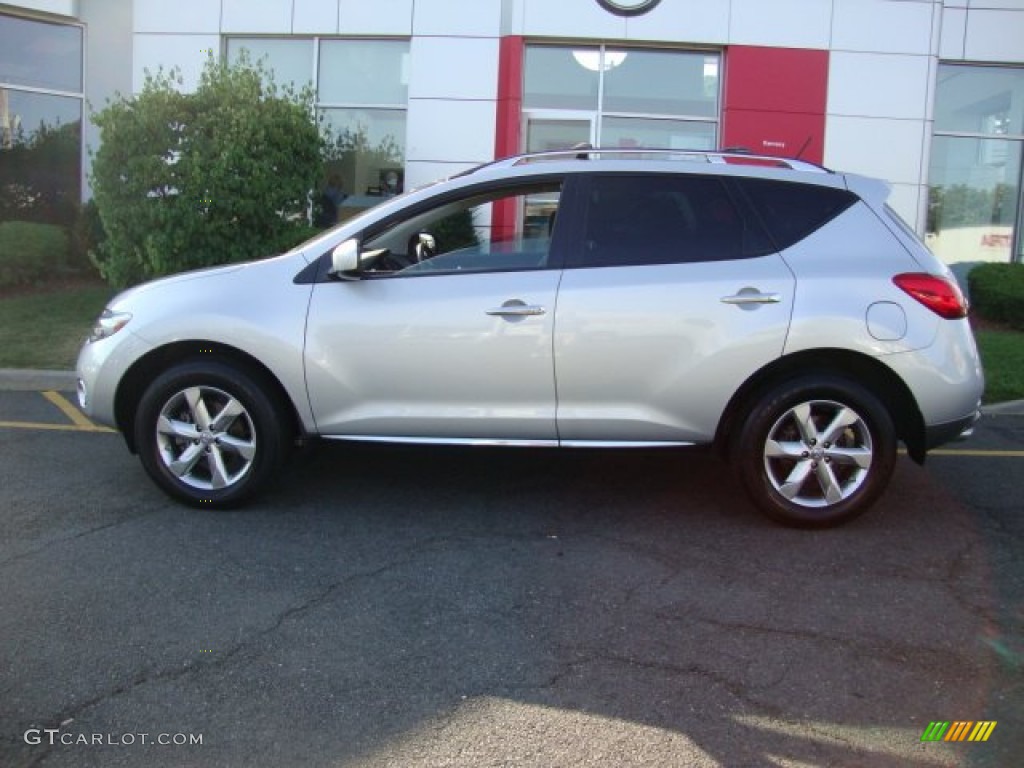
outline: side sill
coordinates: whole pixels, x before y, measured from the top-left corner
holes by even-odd
[[[562,440],[481,438],[446,438],[395,436],[352,435],[323,435],[322,439],[342,441],[393,444],[473,446],[477,447],[578,448],[633,449],[670,448],[693,446],[697,443],[676,441],[611,441],[589,440]]]
[[[322,435],[324,439],[344,441],[395,444],[428,445],[445,445],[491,447],[540,447],[547,448],[558,447],[558,440],[524,440],[489,438],[440,438],[396,436],[348,435]]]
[[[590,440],[564,440],[560,442],[560,447],[573,448],[596,448],[619,449],[643,449],[684,447],[697,445],[696,443],[679,441],[612,441]]]

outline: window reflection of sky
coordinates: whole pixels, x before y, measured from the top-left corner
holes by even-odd
[[[0,82],[8,84],[80,93],[82,87],[82,29],[75,26],[53,24],[0,15]]]

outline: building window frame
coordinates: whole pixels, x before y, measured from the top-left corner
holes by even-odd
[[[79,31],[79,60],[80,74],[77,90],[71,90],[20,83],[0,75],[0,91],[4,92],[4,101],[9,102],[8,94],[13,92],[38,96],[72,99],[78,103],[78,159],[72,184],[75,191],[73,202],[75,206],[81,205],[83,186],[83,160],[86,151],[85,140],[87,58],[86,25],[76,19],[32,12],[17,8],[5,8],[0,11],[0,16],[10,18],[54,26],[74,28]],[[14,130],[11,124],[0,125],[0,152],[13,147]],[[8,118],[6,122],[10,123],[10,111],[8,107]]]
[[[706,148],[714,149],[721,141],[724,79],[724,51],[717,48],[664,46],[611,42],[573,42],[545,40],[525,43],[523,57],[523,99],[521,119],[521,151],[530,151],[530,121],[577,122],[590,122],[590,135],[587,141],[595,146],[605,146],[606,120],[644,120],[653,123],[683,123],[711,128]],[[606,109],[607,93],[606,76],[616,65],[607,65],[607,57],[630,52],[646,52],[702,56],[715,58],[716,89],[714,95],[714,116],[660,112]],[[530,106],[527,85],[529,52],[537,49],[558,49],[575,53],[596,53],[597,93],[596,106],[592,109],[545,106]],[[695,146],[686,147],[692,149],[704,148]]]
[[[1020,263],[1024,254],[1024,127],[1020,127],[1021,133],[960,130],[942,129],[937,119],[932,132],[932,140],[929,162],[935,162],[935,139],[965,139],[979,142],[1004,141],[1017,145],[1018,161],[1015,180],[1017,193],[1017,206],[1011,217],[1014,223],[1009,249],[1010,263]],[[939,61],[939,72],[943,68],[950,68],[980,70],[1014,70],[1024,76],[1024,66],[1010,64],[955,61]],[[929,198],[933,187],[934,178],[929,178]],[[934,236],[930,225],[926,225],[927,236]],[[979,158],[979,164],[988,162],[983,158]],[[979,153],[985,148],[979,146]]]
[[[223,61],[229,61],[234,44],[243,49],[247,41],[259,40],[296,41],[311,43],[309,64],[310,78],[308,82],[314,93],[313,114],[318,123],[326,123],[328,113],[339,111],[365,111],[401,115],[403,124],[402,135],[393,137],[399,144],[401,159],[397,162],[402,168],[397,174],[397,185],[388,186],[383,177],[377,185],[363,183],[365,173],[354,170],[352,179],[346,182],[358,186],[345,190],[346,197],[343,202],[346,211],[342,218],[378,203],[380,199],[403,191],[406,160],[409,103],[407,82],[402,83],[406,88],[406,102],[361,102],[346,100],[326,99],[321,96],[322,75],[321,68],[322,45],[336,42],[345,43],[366,43],[405,44],[406,48],[401,54],[407,57],[411,55],[411,38],[403,36],[292,35],[270,34],[266,35],[232,34],[221,37],[221,56]],[[334,189],[333,174],[329,166],[325,189]],[[395,175],[393,168],[387,168],[387,175],[389,183]],[[268,69],[273,70],[273,62],[268,60]],[[262,58],[250,52],[255,61]]]

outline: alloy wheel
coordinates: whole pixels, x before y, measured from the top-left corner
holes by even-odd
[[[873,452],[871,433],[864,419],[850,406],[831,400],[810,400],[791,407],[781,415],[770,429],[764,445],[763,457],[767,477],[777,492],[793,504],[808,508],[830,507],[847,499],[863,485],[871,471]]]
[[[257,449],[256,430],[251,416],[240,401],[221,389],[208,386],[191,386],[172,395],[160,410],[156,426],[156,440],[159,457],[168,471],[182,483],[199,490],[219,490],[229,488],[239,482],[251,470]]]

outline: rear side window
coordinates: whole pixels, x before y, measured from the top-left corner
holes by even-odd
[[[587,203],[581,252],[577,254],[572,266],[597,267],[679,263],[734,259],[765,254],[772,248],[760,228],[729,193],[721,179],[711,176],[652,174],[647,175],[594,175],[589,178],[585,199]]]
[[[779,250],[790,247],[823,226],[855,203],[858,199],[854,194],[846,190],[814,185],[763,179],[740,179],[737,183],[747,194],[763,220],[764,224]]]

